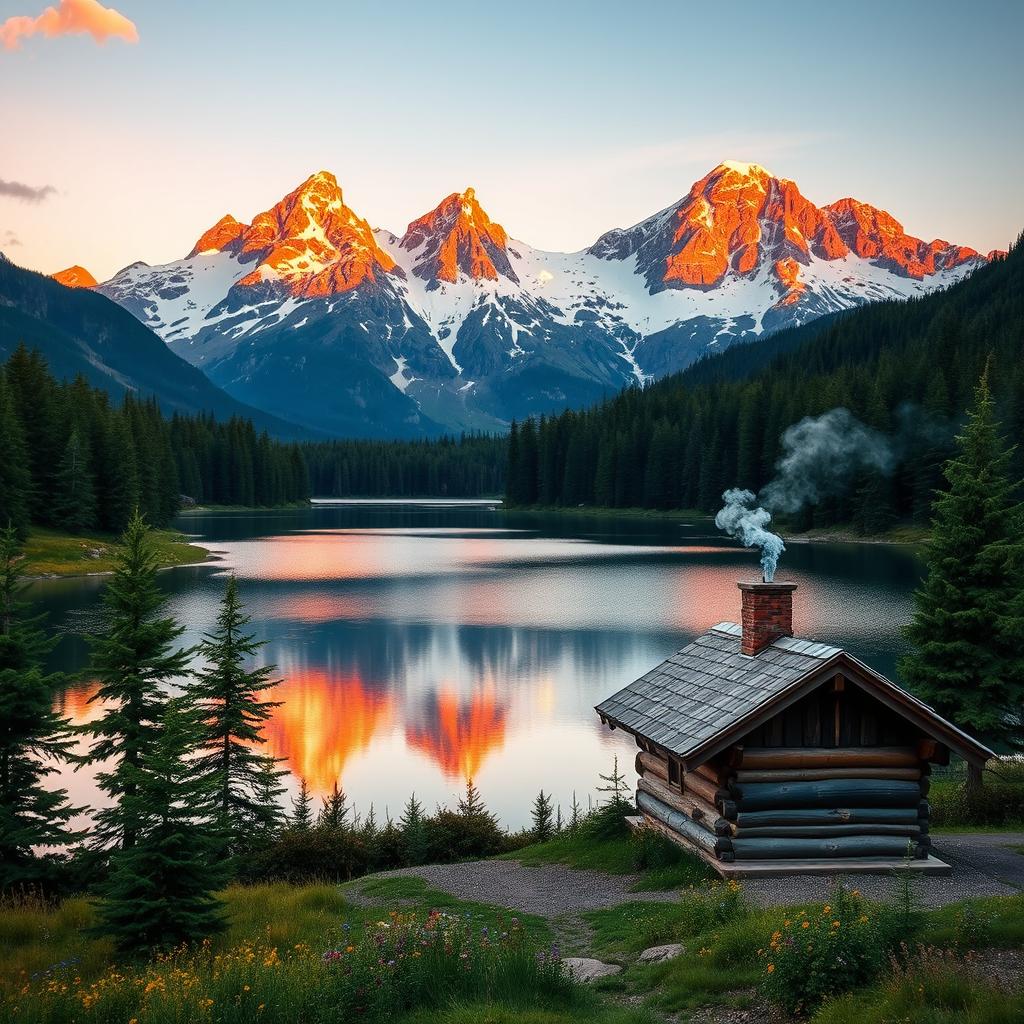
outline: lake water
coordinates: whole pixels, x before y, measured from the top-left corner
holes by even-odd
[[[718,536],[709,521],[515,513],[480,505],[354,503],[283,512],[194,514],[182,517],[180,527],[216,552],[219,561],[166,571],[160,577],[170,596],[170,612],[188,628],[183,642],[194,644],[214,620],[227,573],[235,573],[267,662],[276,663],[282,682],[273,695],[282,702],[268,728],[269,751],[289,770],[292,793],[301,776],[318,796],[339,781],[359,809],[396,816],[412,790],[428,807],[455,799],[471,776],[490,807],[511,827],[527,822],[532,799],[542,787],[567,811],[575,792],[584,807],[616,752],[632,785],[635,747],[628,737],[602,729],[592,707],[716,622],[739,619],[738,580],[757,576],[757,557]],[[784,554],[778,578],[795,581],[796,633],[843,646],[889,676],[904,646],[898,628],[908,620],[921,566],[908,548],[878,545],[796,543]],[[65,634],[53,657],[62,668],[79,671],[87,659],[84,635],[97,626],[102,577],[38,581],[29,590]],[[66,692],[60,705],[75,723],[97,715],[85,681]],[[78,802],[99,799],[88,769],[61,778]]]

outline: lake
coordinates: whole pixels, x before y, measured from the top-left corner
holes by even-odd
[[[574,792],[584,808],[616,753],[631,785],[635,747],[630,738],[601,727],[592,707],[718,621],[739,619],[738,581],[758,576],[757,556],[720,537],[709,520],[505,512],[487,503],[353,503],[264,513],[198,513],[182,516],[177,525],[216,553],[218,561],[162,572],[172,614],[188,628],[183,643],[194,644],[214,620],[227,574],[235,572],[266,662],[275,663],[282,681],[273,698],[283,702],[268,726],[269,751],[288,768],[291,793],[301,777],[319,797],[338,780],[358,809],[396,817],[412,791],[429,807],[454,800],[472,777],[490,808],[512,828],[528,822],[531,800],[542,787],[568,813]],[[870,544],[793,543],[783,557],[778,578],[794,581],[796,633],[843,646],[889,676],[905,647],[898,628],[908,620],[922,567],[909,548]],[[85,635],[99,623],[102,577],[37,581],[29,591],[65,635],[52,656],[59,667],[78,671],[86,662]],[[60,706],[76,724],[95,716],[94,688],[84,681],[64,694]],[[89,769],[62,775],[76,803],[99,800]]]

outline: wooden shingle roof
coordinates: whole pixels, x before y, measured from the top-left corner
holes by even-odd
[[[685,761],[697,763],[714,753],[715,742],[749,723],[751,729],[756,725],[759,712],[774,713],[793,696],[842,669],[856,674],[877,696],[969,760],[983,763],[993,753],[944,719],[918,699],[839,648],[792,637],[782,637],[752,657],[740,651],[741,626],[729,622],[720,623],[644,675],[595,707],[603,722],[625,729]]]

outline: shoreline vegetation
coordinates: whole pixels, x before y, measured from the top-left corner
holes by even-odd
[[[37,527],[30,530],[24,549],[24,555],[20,565],[21,572],[27,579],[42,579],[107,575],[113,571],[121,545],[118,536],[92,530],[87,534],[71,534],[48,528]],[[205,563],[217,557],[207,548],[196,543],[177,530],[152,530],[157,568],[162,569]]]

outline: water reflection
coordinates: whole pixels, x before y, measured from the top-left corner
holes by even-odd
[[[282,701],[267,727],[269,750],[290,771],[292,791],[301,777],[318,796],[340,782],[359,806],[396,813],[412,790],[428,805],[451,800],[472,776],[492,808],[511,826],[525,822],[533,796],[543,786],[567,809],[574,791],[584,803],[616,751],[631,768],[633,749],[622,735],[601,730],[591,707],[610,692],[644,672],[706,627],[738,616],[736,580],[754,575],[757,558],[710,535],[706,522],[575,518],[422,508],[327,509],[262,515],[190,516],[186,528],[205,537],[222,557],[218,564],[169,571],[160,577],[171,596],[171,612],[186,625],[185,643],[195,643],[214,619],[227,570],[236,572],[266,661],[276,663],[284,681],[271,698]],[[781,575],[797,582],[796,619],[799,632],[843,645],[889,674],[902,647],[897,627],[910,616],[909,595],[920,569],[906,550],[852,545],[791,545]],[[86,631],[97,622],[101,580],[42,581],[31,588],[59,627]],[[88,686],[64,694],[62,708],[79,723],[97,715]],[[84,661],[84,644],[69,633],[54,655],[61,668],[79,669]],[[97,797],[87,770],[62,780],[78,799]]]

